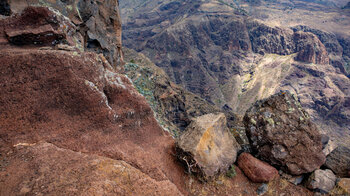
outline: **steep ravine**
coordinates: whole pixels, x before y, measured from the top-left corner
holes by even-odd
[[[50,1],[9,1],[12,16],[0,16],[0,195],[233,195],[312,195],[311,191],[303,186],[294,184],[293,177],[285,173],[302,174],[306,177],[324,162],[321,135],[294,95],[282,91],[271,98],[267,95],[279,90],[271,76],[278,77],[279,81],[297,92],[299,87],[288,83],[296,78],[286,79],[294,74],[307,85],[315,82],[317,76],[321,76],[319,82],[339,89],[339,94],[348,89],[340,84],[347,79],[332,74],[335,68],[330,65],[315,68],[314,64],[301,63],[294,60],[295,54],[284,56],[272,54],[239,53],[248,59],[237,58],[243,63],[256,62],[256,65],[235,72],[244,74],[244,83],[238,83],[241,79],[234,78],[241,95],[232,96],[228,93],[222,95],[227,103],[241,104],[244,109],[256,100],[269,97],[263,101],[282,104],[258,104],[246,116],[243,126],[241,117],[233,113],[240,109],[207,101],[175,84],[165,72],[154,64],[145,55],[126,48],[121,53],[121,20],[119,14],[118,1],[113,0],[99,1]],[[267,129],[275,134],[283,131],[289,138],[286,148],[292,154],[309,144],[310,150],[300,153],[303,163],[293,164],[295,157],[285,155],[280,137],[268,137],[274,158],[263,163],[253,156],[239,159],[240,150],[250,150],[238,145],[231,133],[235,133],[236,138],[242,139],[235,129],[245,127],[251,131]],[[197,141],[199,145],[193,149],[204,157],[209,154],[210,158],[200,162],[204,168],[207,160],[215,162],[223,160],[222,168],[213,167],[209,170],[213,176],[205,181],[186,167],[201,168],[190,164],[186,158],[195,157],[184,151],[179,155],[179,134],[186,138],[184,132],[192,136],[184,139],[186,145],[191,146]],[[311,39],[321,49],[316,51],[304,50],[305,59],[318,62],[327,60],[322,54],[314,58],[313,52],[325,51],[313,35],[306,33],[292,33]],[[256,173],[265,180],[255,181],[250,172],[239,163],[243,160],[253,163]],[[257,87],[262,90],[257,97],[244,102]],[[186,7],[186,13],[192,13],[198,4]],[[334,109],[326,116],[342,119],[334,116],[339,111]],[[266,145],[256,157],[263,158]],[[274,171],[258,173],[266,167]],[[344,99],[338,106],[339,110],[343,109],[341,103],[348,104]],[[175,3],[163,10],[179,6]],[[223,89],[232,88],[221,83]],[[299,126],[298,131],[290,131]],[[307,157],[317,157],[308,161]],[[236,47],[234,42],[229,48]]]
[[[333,33],[305,26],[295,25],[291,28],[273,25],[243,14],[231,7],[214,0],[161,2],[154,0],[146,4],[140,4],[134,3],[135,7],[123,9],[124,3],[121,3],[124,23],[124,42],[126,46],[144,54],[153,62],[167,73],[172,81],[220,108],[242,115],[255,101],[269,96],[281,90],[288,90],[300,96],[302,105],[306,108],[324,133],[330,134],[333,139],[341,143],[348,143],[343,138],[349,138],[350,123],[348,100],[350,96],[349,91],[350,80],[347,76],[348,62],[348,35]],[[321,5],[311,4],[305,7],[313,14],[324,11],[328,5]],[[265,6],[272,11],[277,10],[283,3],[276,2],[268,5],[263,3],[258,9]],[[297,5],[295,12],[305,9]],[[331,13],[335,13],[337,9],[341,10],[332,6]],[[344,13],[343,17],[349,17]]]

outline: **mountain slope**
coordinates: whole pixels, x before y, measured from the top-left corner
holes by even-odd
[[[220,108],[224,108],[242,115],[248,107],[258,99],[265,98],[281,90],[289,90],[299,95],[303,106],[311,113],[312,117],[325,132],[331,133],[332,137],[340,142],[344,141],[342,137],[349,137],[350,121],[348,100],[350,96],[348,87],[350,83],[347,73],[349,61],[347,28],[338,28],[333,32],[323,32],[326,26],[320,26],[320,30],[304,26],[294,26],[307,23],[289,23],[281,27],[273,26],[247,15],[253,15],[254,11],[264,8],[272,13],[279,12],[274,17],[282,15],[279,11],[281,6],[288,7],[282,3],[265,1],[253,6],[240,2],[232,5],[227,1],[185,1],[159,2],[155,0],[144,4],[139,4],[132,9],[128,8],[126,12],[122,9],[125,33],[124,32],[125,45],[143,53],[166,72],[173,82],[182,86]],[[329,5],[298,1],[292,4],[296,6],[294,14],[299,13],[303,10],[311,11],[313,18],[320,12],[322,17],[328,14],[349,18],[346,12],[331,4],[332,9],[325,10]],[[342,20],[338,22],[332,20],[331,25],[345,25],[349,20]],[[272,21],[273,16],[268,17],[264,19]],[[284,17],[279,18],[283,22]]]

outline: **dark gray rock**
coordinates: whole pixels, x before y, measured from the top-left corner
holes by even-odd
[[[258,195],[262,195],[266,193],[268,190],[268,185],[264,183],[265,184],[263,184],[257,189],[257,193]]]
[[[315,124],[310,119],[308,114],[301,106],[296,96],[288,92],[280,92],[266,99],[256,102],[247,112],[244,118],[247,134],[250,139],[253,151],[258,157],[274,166],[283,170],[293,175],[298,175],[311,172],[320,167],[325,161],[325,156],[322,151],[322,147],[321,136]]]
[[[8,0],[1,0],[0,3],[0,15],[4,15],[7,16],[11,15],[11,11],[10,6],[8,2]]]
[[[350,150],[349,148],[342,145],[340,146],[339,146],[332,152],[327,156],[325,166],[330,169],[337,175],[341,177],[348,177],[348,176],[350,169]]]

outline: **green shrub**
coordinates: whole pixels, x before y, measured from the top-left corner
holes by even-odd
[[[227,171],[226,176],[230,178],[232,178],[236,176],[236,174],[235,165],[231,165],[230,169]]]

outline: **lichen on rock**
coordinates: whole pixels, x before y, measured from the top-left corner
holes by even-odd
[[[325,156],[322,151],[321,135],[316,126],[310,119],[308,114],[301,106],[297,98],[288,92],[280,92],[266,99],[256,102],[246,113],[244,117],[244,122],[254,153],[263,160],[294,175],[298,175],[311,172],[320,167],[325,161]]]

